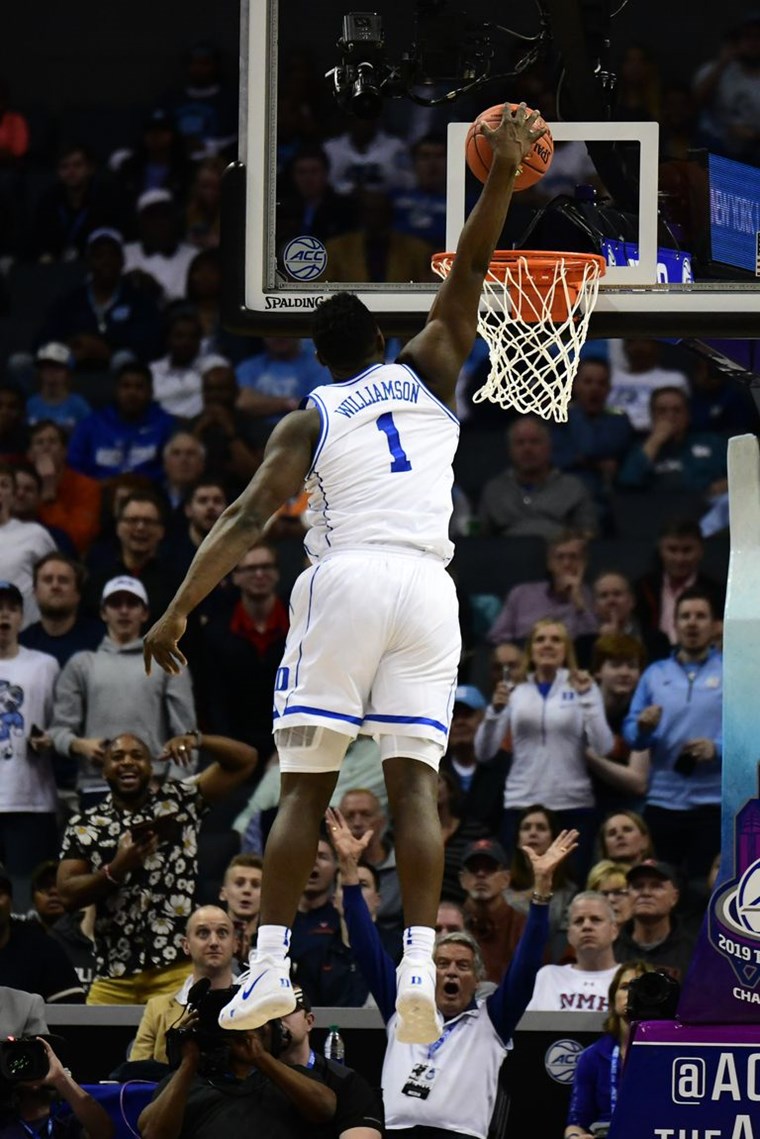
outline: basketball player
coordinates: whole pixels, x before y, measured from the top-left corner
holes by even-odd
[[[281,804],[266,847],[257,949],[238,993],[219,1015],[223,1028],[252,1029],[295,1008],[287,957],[291,922],[315,859],[320,826],[348,745],[359,732],[378,736],[392,816],[405,919],[404,956],[397,977],[398,1040],[426,1044],[439,1038],[443,1026],[435,1004],[436,977],[432,954],[442,875],[443,851],[437,812],[437,768],[446,745],[460,651],[455,587],[445,568],[453,552],[448,533],[458,423],[452,410],[457,376],[474,342],[482,282],[504,223],[518,166],[542,131],[523,103],[512,112],[507,106],[497,128],[480,127],[495,155],[482,195],[462,230],[452,273],[439,289],[423,330],[407,344],[395,364],[384,365],[384,340],[370,311],[352,294],[337,292],[317,308],[312,333],[319,360],[329,369],[335,383],[313,390],[304,409],[287,414],[271,434],[263,464],[243,494],[223,513],[203,543],[168,610],[144,638],[147,671],[153,660],[171,674],[187,663],[178,645],[190,613],[260,537],[277,508],[306,484],[309,498],[307,549],[313,564],[297,580],[291,600],[292,622],[275,690],[275,736],[281,767]]]

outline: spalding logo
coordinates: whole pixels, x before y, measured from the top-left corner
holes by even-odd
[[[583,1051],[583,1046],[577,1041],[570,1039],[562,1039],[552,1043],[545,1054],[544,1060],[546,1072],[552,1079],[561,1084],[568,1085],[572,1083],[579,1054]]]
[[[286,270],[292,278],[301,282],[311,281],[319,278],[327,265],[327,255],[325,246],[319,239],[308,235],[303,235],[291,240],[285,248],[283,255],[283,263]]]
[[[289,295],[277,296],[267,295],[265,299],[265,306],[267,310],[293,309],[300,309],[313,310],[326,298],[322,295],[308,296],[287,294]]]

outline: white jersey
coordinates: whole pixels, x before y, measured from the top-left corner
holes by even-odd
[[[391,1016],[386,1029],[388,1040],[382,1071],[382,1087],[388,1136],[393,1136],[397,1130],[416,1127],[429,1127],[482,1139],[487,1136],[497,1096],[499,1072],[505,1057],[512,1048],[512,1042],[502,1041],[489,1017],[485,1002],[481,1002],[476,1009],[467,1009],[458,1017],[446,1022],[442,1036],[432,1045],[408,1045],[399,1043],[395,1036],[396,1015]]]
[[[409,367],[401,364],[373,365],[352,380],[316,387],[307,399],[321,416],[321,431],[306,484],[309,502],[305,523],[310,527],[304,546],[313,562],[336,550],[375,547],[408,547],[435,555],[448,563],[454,552],[447,533],[452,510],[453,460],[459,437],[459,423],[453,412],[437,399]]]

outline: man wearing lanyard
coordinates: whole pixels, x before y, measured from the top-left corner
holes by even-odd
[[[20,1083],[0,1083],[0,1139],[80,1139],[84,1132],[89,1139],[113,1139],[114,1127],[105,1109],[75,1082],[47,1042],[37,1037],[48,1056],[49,1068],[43,1080]],[[63,1101],[71,1110],[64,1118],[58,1118],[52,1109],[55,1099]]]
[[[486,1139],[496,1100],[500,1067],[512,1045],[511,1036],[529,1001],[548,937],[548,910],[555,868],[577,847],[578,831],[563,831],[541,857],[524,847],[534,872],[534,889],[526,926],[509,967],[496,990],[483,1001],[476,1000],[476,988],[485,975],[477,942],[464,931],[438,937],[433,956],[436,972],[436,1004],[445,1024],[442,1035],[430,1045],[400,1044],[395,1035],[395,967],[383,949],[364,902],[358,879],[358,862],[371,834],[354,839],[339,811],[328,810],[327,819],[342,875],[344,910],[351,946],[387,1027],[388,1040],[382,1078],[387,1127],[397,1139],[425,1135],[426,1139]]]
[[[313,1139],[383,1139],[383,1111],[381,1099],[360,1074],[340,1063],[336,1063],[313,1051],[309,1038],[314,1022],[310,1001],[302,989],[295,987],[296,1010],[281,1020],[283,1043],[280,1059],[287,1064],[306,1068],[335,1093],[337,1102],[335,1117],[330,1123],[309,1133]]]

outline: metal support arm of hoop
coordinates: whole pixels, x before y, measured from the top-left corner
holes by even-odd
[[[474,401],[488,400],[501,406],[565,423],[573,384],[605,265],[604,257],[592,254],[516,250],[495,252],[483,285],[483,302],[478,315],[478,331],[489,346],[491,369],[485,385],[473,396]],[[437,253],[432,258],[432,268],[442,279],[448,276],[456,255],[452,253]]]

